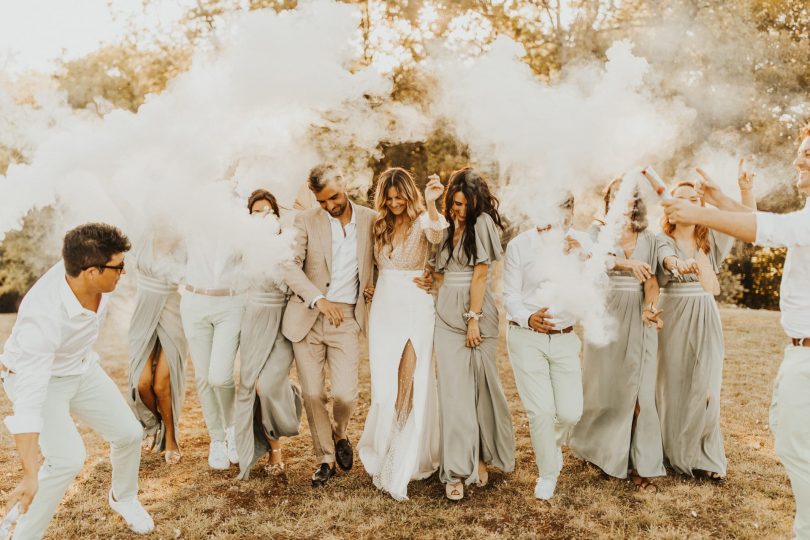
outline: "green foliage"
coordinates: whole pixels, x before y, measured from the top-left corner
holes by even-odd
[[[163,91],[170,80],[189,66],[190,60],[190,50],[166,47],[155,50],[142,50],[130,42],[119,45],[106,47],[81,58],[63,63],[61,71],[56,77],[60,86],[67,94],[68,103],[75,109],[94,108],[99,112],[99,98],[117,107],[135,112],[149,94],[156,94]]]
[[[58,260],[58,255],[53,257],[46,254],[59,252],[58,246],[61,239],[56,237],[51,225],[54,217],[54,209],[49,207],[30,211],[23,220],[22,229],[8,232],[0,246],[0,305],[0,310],[13,308],[17,298],[23,295],[46,270]]]
[[[757,309],[779,309],[779,290],[786,251],[783,247],[777,249],[756,247],[738,242],[735,246],[721,274],[721,284],[725,299],[727,292],[724,287],[729,287],[727,302],[734,303],[735,295],[737,303],[746,307]],[[745,291],[740,293],[740,287]],[[729,277],[734,276],[736,280]]]

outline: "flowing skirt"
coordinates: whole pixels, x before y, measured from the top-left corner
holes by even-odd
[[[439,426],[436,383],[432,355],[435,314],[433,298],[414,284],[412,279],[421,275],[421,271],[402,271],[386,269],[380,273],[371,307],[369,322],[369,357],[371,377],[371,404],[358,449],[360,458],[367,472],[372,475],[375,486],[399,500],[407,500],[407,486],[410,480],[427,478],[439,467]],[[404,350],[409,340],[416,354],[416,364],[411,384],[413,395],[412,408],[409,415],[398,418],[395,410],[400,362]]]
[[[484,298],[483,313],[479,325],[483,341],[478,348],[469,348],[465,346],[467,326],[462,314],[469,310],[469,290],[473,273],[469,272],[446,272],[437,302],[437,317],[434,344],[437,359],[441,433],[441,457],[440,478],[443,483],[450,483],[464,479],[467,485],[478,482],[478,460],[508,473],[515,468],[515,439],[510,410],[500,382],[497,363],[499,320],[498,310],[488,288]]]
[[[643,477],[665,476],[660,423],[655,401],[658,343],[657,328],[645,326],[642,320],[643,300],[643,287],[634,277],[612,276],[608,307],[609,312],[618,322],[616,339],[602,348],[586,343],[583,366],[584,409],[582,417],[572,431],[569,446],[578,457],[596,465],[609,475],[625,479],[630,465]],[[640,408],[634,431],[633,421],[636,404]]]
[[[286,300],[285,295],[279,291],[249,294],[241,329],[240,348],[240,370],[235,409],[235,420],[236,442],[240,468],[239,479],[247,479],[253,466],[270,448],[268,439],[298,435],[302,410],[301,390],[288,378],[293,361],[292,345],[282,334],[280,328]]]
[[[720,425],[720,396],[724,355],[723,333],[718,310],[713,296],[705,291],[699,283],[670,283],[661,293],[659,306],[663,311],[664,326],[659,335],[659,372],[657,384],[657,401],[660,414],[664,453],[672,466],[680,473],[691,475],[695,469],[726,475],[727,464]]]
[[[129,347],[130,359],[129,366],[128,399],[135,414],[143,426],[147,436],[154,435],[156,442],[154,449],[159,452],[165,449],[165,427],[162,423],[142,401],[138,391],[138,385],[144,369],[151,366],[149,360],[158,344],[162,350],[169,368],[172,399],[172,412],[175,437],[179,443],[180,438],[178,429],[185,391],[185,365],[188,349],[180,314],[180,297],[176,286],[141,274],[138,278],[138,289],[135,309],[131,320],[129,332]]]

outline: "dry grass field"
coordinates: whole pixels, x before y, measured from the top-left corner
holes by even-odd
[[[156,454],[144,455],[141,468],[141,499],[154,516],[158,528],[149,538],[445,538],[789,538],[794,508],[788,480],[775,455],[767,421],[771,387],[785,341],[778,323],[778,313],[727,309],[721,310],[726,332],[726,355],[722,402],[722,419],[730,472],[726,483],[719,485],[672,475],[658,482],[658,494],[638,493],[630,482],[611,479],[567,453],[557,495],[550,505],[532,498],[536,472],[525,415],[519,401],[503,343],[499,360],[502,379],[511,407],[517,434],[517,467],[511,475],[491,474],[489,487],[468,489],[468,497],[460,503],[449,503],[436,477],[410,484],[410,501],[399,503],[376,491],[356,457],[352,473],[335,477],[324,489],[312,490],[308,479],[312,471],[310,439],[305,419],[300,436],[286,441],[288,481],[270,479],[258,468],[248,482],[235,481],[236,468],[221,472],[211,471],[206,464],[207,439],[191,375],[181,425],[183,462],[171,468]],[[88,453],[87,465],[68,492],[49,530],[48,538],[135,538],[105,504],[111,470],[104,441],[83,427]],[[126,379],[125,335],[110,323],[105,329],[98,346],[105,368],[122,387]],[[0,443],[0,501],[20,476],[10,436],[3,428]],[[362,363],[360,404],[351,423],[351,439],[357,445],[369,401],[368,365]],[[0,316],[0,340],[5,340],[13,323],[13,315]],[[0,417],[9,413],[9,401],[0,396]]]

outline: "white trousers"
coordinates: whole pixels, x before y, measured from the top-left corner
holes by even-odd
[[[770,425],[775,438],[776,452],[785,467],[791,483],[795,499],[796,511],[794,526],[794,537],[803,540],[810,540],[810,348],[789,346],[785,349],[784,358],[776,378],[770,414]]]
[[[117,500],[128,500],[136,497],[138,492],[138,472],[140,463],[143,429],[117,387],[96,361],[92,361],[85,374],[50,378],[46,400],[42,411],[44,422],[39,438],[39,443],[44,460],[38,475],[38,490],[28,510],[19,520],[13,538],[17,540],[39,539],[43,536],[65,492],[83,466],[86,456],[85,446],[74,422],[73,417],[95,430],[111,445],[112,487]],[[10,375],[4,383],[6,392],[13,403],[15,375]]]
[[[537,462],[540,478],[557,478],[559,473],[557,459],[558,448],[567,442],[569,432],[581,417],[583,408],[583,394],[580,358],[581,342],[575,333],[549,335],[510,325],[507,340],[508,350],[519,395],[528,415],[531,439]]]
[[[242,317],[245,310],[245,300],[243,296],[222,296],[218,297],[184,293],[181,299],[181,318],[195,370],[195,380],[202,411],[211,440],[221,441],[225,439],[225,429],[233,425],[233,414],[235,398],[234,368],[235,358],[239,343]]]

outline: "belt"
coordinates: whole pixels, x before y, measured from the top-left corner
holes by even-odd
[[[191,293],[208,296],[234,296],[238,293],[232,289],[214,289],[198,288],[187,284],[184,288]]]
[[[810,347],[810,338],[792,338],[792,342],[793,346],[800,347]]]
[[[509,321],[509,324],[520,328],[524,328],[537,333],[552,335],[561,334],[567,334],[573,331],[573,326],[569,326],[565,328],[558,330],[556,329],[545,332],[543,331],[539,331],[529,327],[523,327],[517,323],[513,321]]]

